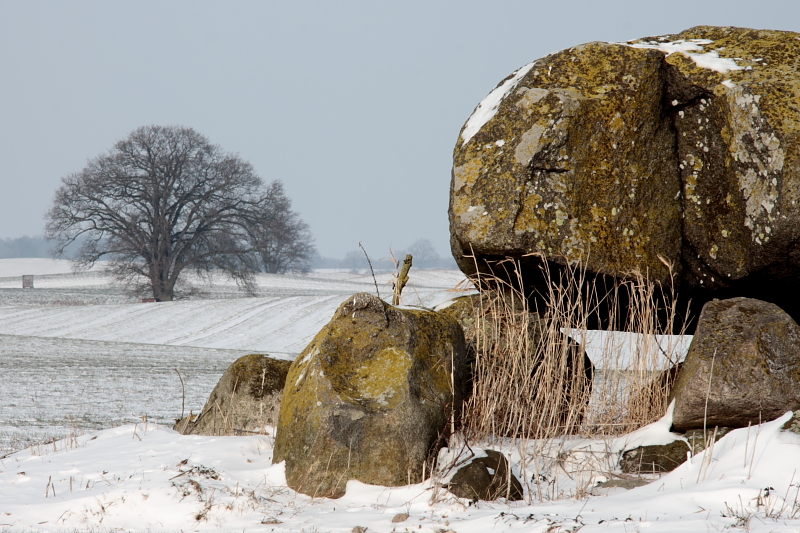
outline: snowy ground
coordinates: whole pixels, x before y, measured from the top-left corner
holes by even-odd
[[[257,531],[350,532],[358,525],[370,532],[395,531],[478,533],[493,531],[571,532],[576,531],[799,531],[800,436],[779,429],[785,419],[733,432],[674,471],[634,490],[600,488],[597,483],[620,476],[615,469],[620,451],[640,443],[665,443],[678,437],[668,432],[669,418],[623,438],[598,441],[575,439],[525,443],[502,441],[490,444],[510,456],[514,472],[526,486],[526,502],[471,503],[454,498],[436,484],[447,477],[446,471],[419,485],[391,489],[349,482],[346,496],[338,500],[312,499],[287,489],[282,465],[271,465],[273,428],[264,436],[240,437],[180,436],[168,427],[180,413],[181,393],[176,367],[187,381],[186,410],[199,409],[226,366],[243,353],[264,352],[290,358],[300,351],[346,296],[359,291],[375,292],[372,277],[331,271],[304,276],[260,276],[258,298],[243,298],[229,282],[196,283],[204,292],[203,299],[144,305],[119,288],[109,287],[102,268],[74,275],[64,263],[0,260],[0,437],[0,447],[26,447],[17,453],[0,452],[0,533],[18,531]],[[418,271],[405,303],[431,306],[454,295],[462,275],[451,271]],[[20,275],[34,273],[36,289],[22,291]],[[377,279],[382,292],[389,293],[388,274]],[[441,465],[462,450],[443,451]],[[400,523],[391,520],[402,512],[410,516]],[[44,445],[53,436],[67,437]]]
[[[0,369],[14,380],[0,384],[0,454],[39,441],[68,434],[73,428],[100,429],[137,420],[144,415],[163,424],[181,415],[181,387],[176,368],[186,380],[185,412],[199,410],[226,367],[237,358],[248,353],[267,353],[275,357],[292,360],[331,317],[338,305],[354,292],[375,292],[375,282],[371,275],[326,271],[303,276],[259,275],[258,297],[246,297],[227,279],[191,280],[200,293],[197,299],[145,304],[111,282],[100,264],[88,272],[74,273],[69,262],[46,259],[0,259]],[[462,293],[450,291],[465,280],[460,272],[431,270],[415,272],[405,292],[405,304],[430,306]],[[390,274],[377,275],[378,287],[390,295]],[[21,289],[21,273],[34,275],[34,289]]]
[[[779,430],[786,416],[757,428],[735,430],[718,441],[708,458],[705,451],[674,471],[642,487],[627,491],[619,489],[551,501],[476,503],[455,499],[430,480],[421,484],[397,488],[370,486],[351,480],[342,499],[313,499],[287,489],[282,464],[271,465],[272,437],[184,437],[162,426],[126,425],[23,451],[0,460],[0,525],[3,531],[257,531],[352,532],[358,526],[374,532],[400,531],[477,533],[510,531],[547,532],[719,531],[726,530],[763,531],[799,531],[797,467],[800,463],[800,435]],[[621,447],[616,442],[563,442],[560,457],[600,456]],[[660,440],[662,431],[657,427],[643,431],[645,439]],[[515,475],[530,478],[531,472],[516,468]],[[391,521],[399,514],[409,515],[402,523]],[[516,448],[497,447],[513,456]],[[587,483],[605,478],[597,475]]]

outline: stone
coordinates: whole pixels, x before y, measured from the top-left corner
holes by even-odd
[[[630,474],[637,474],[667,472],[671,471],[687,460],[687,454],[691,451],[689,446],[684,440],[676,440],[668,444],[641,446],[633,449],[624,451],[621,457],[619,465],[623,473]]]
[[[791,317],[774,304],[747,298],[733,298],[706,303],[700,315],[697,329],[682,367],[678,374],[671,394],[675,401],[673,428],[679,431],[715,426],[737,428],[774,419],[800,404],[800,328]]]
[[[529,63],[505,79],[479,104],[462,129],[454,150],[449,213],[452,252],[460,268],[469,276],[492,261],[508,258],[519,260],[526,291],[542,284],[539,268],[544,256],[555,267],[581,261],[589,276],[624,277],[635,271],[646,273],[653,282],[669,283],[672,273],[680,296],[700,308],[713,297],[754,296],[776,303],[798,318],[800,312],[800,217],[800,33],[702,25],[677,34],[620,43],[593,42],[572,47]]]
[[[800,435],[800,417],[795,413],[793,413],[792,417],[783,425],[781,429],[787,431],[795,433]]]
[[[447,489],[457,497],[473,500],[493,501],[502,498],[506,498],[510,501],[517,501],[523,499],[523,489],[521,484],[514,474],[509,472],[509,462],[502,453],[492,450],[483,450],[486,456],[476,457],[458,469],[447,485]]]
[[[599,488],[609,489],[614,488],[621,488],[627,490],[631,490],[648,484],[652,481],[643,479],[612,479],[598,484]]]
[[[266,426],[275,426],[282,392],[291,362],[272,358],[259,354],[251,354],[239,358],[230,365],[212,391],[202,411],[195,417],[190,415],[176,422],[174,429],[185,435],[235,435],[264,434]]]
[[[448,435],[451,424],[458,421],[465,391],[465,350],[463,332],[456,321],[433,311],[392,307],[373,295],[361,293],[348,298],[291,366],[283,393],[273,457],[274,464],[284,461],[287,483],[292,489],[312,496],[339,497],[344,494],[347,480],[354,479],[366,483],[387,486],[399,486],[422,481],[424,464],[438,452]]]

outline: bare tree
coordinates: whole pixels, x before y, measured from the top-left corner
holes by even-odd
[[[276,180],[268,186],[265,197],[265,206],[252,229],[253,243],[258,252],[263,270],[268,273],[309,272],[312,258],[316,251],[310,229],[291,208],[291,200],[285,195],[282,183]]]
[[[441,259],[432,242],[428,239],[419,239],[410,246],[407,253],[411,254],[414,259],[414,265],[418,268],[425,269],[438,267]]]
[[[271,210],[287,204],[275,203],[269,191],[282,190],[275,181],[268,188],[254,172],[250,164],[210,143],[208,139],[190,128],[149,126],[137,129],[106,153],[91,160],[82,171],[64,177],[46,217],[46,237],[56,241],[55,254],[60,256],[69,244],[81,237],[83,241],[76,258],[87,266],[102,258],[110,259],[117,278],[136,284],[145,279],[147,288],[157,301],[171,301],[175,296],[176,285],[185,271],[223,272],[233,277],[243,287],[252,289],[252,273],[259,270],[256,235],[267,230],[263,227],[278,217]]]

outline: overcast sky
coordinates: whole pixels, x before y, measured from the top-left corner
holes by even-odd
[[[167,2],[45,2],[0,0],[0,185],[0,238],[42,234],[44,214],[63,175],[80,169],[138,126],[180,124],[196,129],[217,144],[251,162],[264,180],[282,179],[296,209],[311,226],[320,254],[339,258],[362,242],[375,257],[429,237],[442,253],[449,253],[447,212],[452,152],[459,130],[479,101],[506,75],[531,60],[573,45],[595,40],[616,41],[677,32],[698,24],[727,25],[800,31],[800,0],[648,1],[395,1]]]

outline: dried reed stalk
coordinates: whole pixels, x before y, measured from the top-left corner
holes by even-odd
[[[475,300],[473,326],[465,333],[475,352],[473,390],[465,411],[465,431],[469,438],[489,438],[500,436],[528,439],[551,439],[556,436],[579,433],[586,436],[616,435],[625,433],[658,419],[666,411],[669,386],[674,379],[676,339],[668,334],[674,331],[677,309],[671,287],[666,290],[636,272],[614,283],[610,290],[601,290],[580,265],[569,265],[553,276],[543,256],[541,266],[546,285],[538,301],[545,301],[542,309],[530,309],[532,299],[522,293],[522,282],[519,265],[511,260],[491,264],[492,274],[473,280],[478,287],[492,287]],[[606,335],[602,354],[593,361],[595,368],[585,366],[582,345],[586,344],[590,319],[602,309],[607,310],[606,331],[632,331],[634,340],[627,346],[621,346],[617,335]],[[621,300],[627,302],[628,313],[619,312]]]

